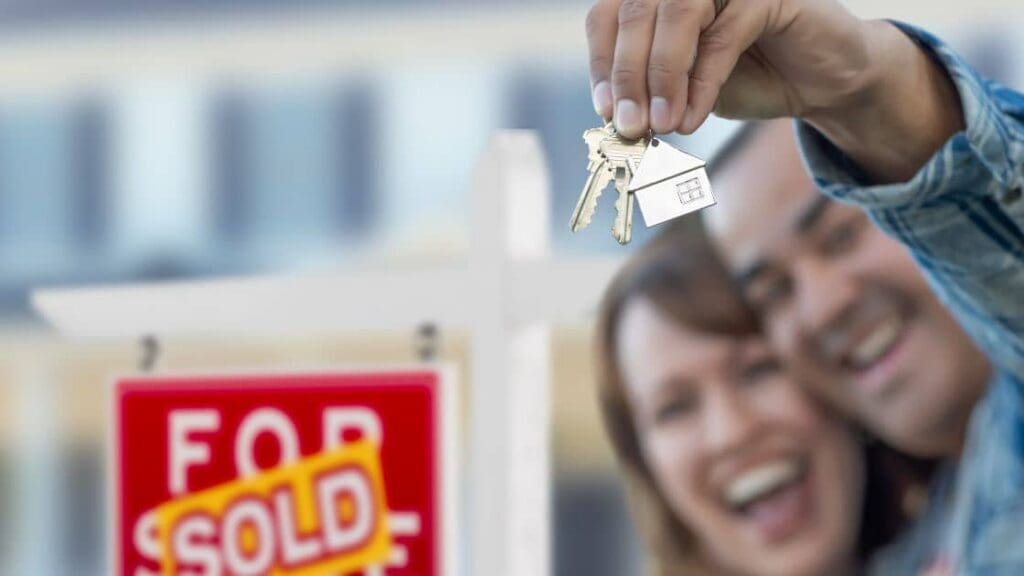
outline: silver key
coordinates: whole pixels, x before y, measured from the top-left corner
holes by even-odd
[[[616,169],[616,188],[618,192],[618,197],[615,204],[616,216],[612,229],[613,238],[622,245],[627,244],[631,239],[634,197],[630,190],[630,184],[634,174],[638,169],[647,147],[648,139],[632,140],[626,140],[616,135],[602,142],[601,151],[609,160]]]
[[[587,130],[583,137],[588,146],[588,169],[590,173],[570,221],[570,228],[575,232],[584,228],[589,224],[596,209],[598,197],[611,179],[615,179],[619,197],[615,203],[617,214],[612,231],[614,238],[622,244],[628,243],[631,236],[632,218],[634,200],[629,188],[632,177],[639,167],[647,145],[647,139],[633,141],[621,138],[610,124],[602,128]]]
[[[618,196],[615,206],[616,210],[616,216],[612,230],[613,236],[617,242],[622,245],[629,243],[631,236],[634,201],[634,194],[628,191],[631,174],[626,167],[617,167],[616,172],[616,185]]]
[[[616,167],[621,166],[627,168],[627,177],[630,181],[637,171],[648,147],[649,139],[645,138],[637,140],[628,140],[621,137],[612,129],[610,136],[600,143],[600,153],[605,157]]]
[[[587,130],[582,137],[588,146],[588,167],[589,175],[570,221],[570,228],[574,232],[584,229],[590,224],[597,205],[598,198],[606,186],[614,177],[615,171],[608,160],[601,153],[600,148],[601,142],[610,136],[607,127]]]

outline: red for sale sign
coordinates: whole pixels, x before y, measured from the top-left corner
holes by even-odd
[[[273,576],[354,575],[372,576],[439,575],[452,570],[454,537],[453,398],[445,371],[423,369],[365,372],[192,376],[127,377],[116,382],[114,441],[114,568],[122,576],[188,575]]]

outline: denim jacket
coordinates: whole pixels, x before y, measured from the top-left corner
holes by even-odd
[[[804,157],[818,186],[830,197],[862,207],[879,227],[909,248],[934,290],[996,367],[987,393],[974,411],[957,481],[950,551],[960,573],[981,576],[1024,575],[1024,197],[1024,96],[979,76],[972,68],[933,35],[903,24],[896,24],[947,70],[960,95],[966,128],[951,138],[907,183],[873,186],[842,153],[811,127],[799,122],[797,128]],[[913,566],[903,573],[915,574]]]

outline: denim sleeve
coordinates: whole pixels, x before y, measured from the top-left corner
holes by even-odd
[[[805,161],[821,191],[833,198],[863,207],[879,227],[909,248],[942,301],[954,312],[961,324],[998,366],[1019,377],[1024,376],[1024,199],[1021,191],[1024,184],[1024,96],[980,77],[957,55],[932,35],[904,24],[896,24],[947,70],[961,97],[966,129],[952,137],[907,183],[873,186],[845,155],[809,125],[797,123],[797,131]]]

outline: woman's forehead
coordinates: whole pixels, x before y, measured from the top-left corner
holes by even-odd
[[[737,335],[728,335],[698,330],[675,320],[647,298],[632,298],[625,306],[617,337],[619,354],[619,362],[631,383],[651,385],[670,379],[700,378],[729,366],[753,348],[764,345],[757,334]]]

